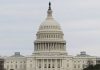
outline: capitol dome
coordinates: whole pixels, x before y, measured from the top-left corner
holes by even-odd
[[[52,16],[51,2],[50,4],[49,2],[49,8],[47,12],[47,17],[44,22],[42,22],[40,26],[38,31],[37,32],[36,37],[37,37],[34,43],[34,51],[37,52],[46,52],[44,51],[49,52],[47,51],[52,52],[61,52],[61,51],[65,52],[66,48],[65,44],[66,46],[66,42],[63,38],[64,35],[62,30],[61,29],[60,25]]]
[[[61,31],[61,30],[60,26],[58,22],[52,18],[48,18],[48,16],[45,21],[40,25],[39,30],[39,31],[43,31],[48,30],[49,31],[50,30]]]
[[[47,12],[47,17],[44,22],[43,21],[39,28],[39,31],[61,31],[61,29],[59,23],[52,17],[52,13],[51,4],[49,4],[49,8]]]

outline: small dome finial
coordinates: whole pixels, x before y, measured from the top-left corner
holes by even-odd
[[[51,6],[51,2],[49,2],[49,7],[47,13],[47,18],[52,18],[52,11]]]
[[[49,2],[49,10],[51,10],[51,2]]]

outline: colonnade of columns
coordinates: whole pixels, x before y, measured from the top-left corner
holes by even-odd
[[[66,48],[65,43],[36,43],[34,44],[35,48],[34,50],[37,51],[66,51]]]
[[[59,70],[57,69],[61,70],[62,66],[62,59],[36,59],[36,67],[35,65],[36,69],[37,70],[50,70],[54,69],[55,70]]]
[[[52,34],[48,33],[50,34],[46,33],[48,34],[37,34],[37,39],[53,39],[51,38],[56,39],[63,39],[63,34],[60,33],[56,34],[58,33],[54,34],[55,33]]]

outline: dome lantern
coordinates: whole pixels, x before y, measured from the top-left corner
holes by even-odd
[[[52,18],[52,11],[51,6],[51,2],[49,2],[49,7],[47,13],[47,18]]]

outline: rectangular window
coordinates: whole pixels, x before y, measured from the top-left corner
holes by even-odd
[[[47,65],[45,63],[44,68],[47,68]]]

